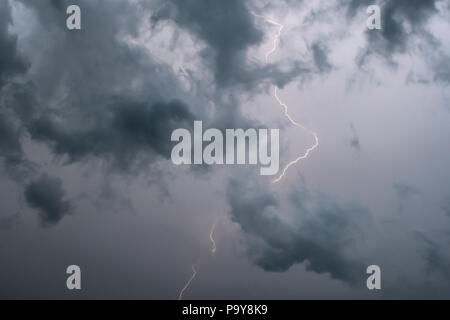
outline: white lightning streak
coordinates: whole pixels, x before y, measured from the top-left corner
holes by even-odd
[[[298,162],[307,158],[311,152],[319,146],[319,139],[317,133],[308,129],[304,126],[303,125],[298,123],[294,120],[292,118],[288,113],[288,109],[287,105],[282,102],[278,96],[278,88],[276,87],[275,86],[274,95],[278,103],[284,108],[284,112],[285,116],[289,119],[290,122],[296,126],[301,128],[310,134],[314,137],[314,144],[309,148],[306,151],[303,155],[298,157],[294,160],[288,163],[283,170],[281,175],[276,179],[272,182],[275,183],[281,181],[284,176],[289,168],[290,167]]]
[[[303,125],[297,122],[292,118],[288,112],[288,106],[282,102],[278,95],[278,89],[276,86],[274,89],[274,96],[277,102],[283,107],[285,116],[293,125],[298,127],[312,135],[314,138],[314,144],[309,148],[306,151],[303,155],[298,157],[294,160],[288,163],[283,170],[281,175],[272,182],[276,183],[282,180],[285,175],[287,171],[291,166],[308,157],[310,153],[319,146],[319,141],[318,136],[315,132],[308,129]],[[265,21],[278,27],[278,31],[273,41],[273,48],[267,52],[265,56],[266,65],[269,61],[269,59],[272,54],[275,53],[278,48],[281,36],[282,31],[284,26],[273,19],[258,15],[252,12],[252,15],[265,20]],[[192,265],[192,275],[186,283],[184,287],[180,291],[178,300],[182,300],[183,294],[189,287],[197,275],[197,271],[195,267],[199,262],[199,260],[197,263]],[[218,222],[220,218],[218,218],[211,227],[209,236],[212,244],[211,252],[213,256],[217,250],[216,243],[214,237],[214,232],[216,228]]]
[[[273,180],[273,183],[277,183],[282,180],[285,175],[287,171],[290,167],[298,162],[307,158],[311,152],[319,146],[319,139],[317,133],[313,131],[308,129],[303,125],[297,122],[289,115],[288,110],[288,106],[282,102],[278,95],[278,89],[279,88],[275,87],[274,92],[274,96],[277,102],[283,107],[285,116],[293,125],[298,127],[307,132],[314,137],[314,143],[311,147],[307,149],[305,153],[294,160],[288,163],[284,168],[281,175],[277,179]],[[274,44],[273,48],[266,53],[265,59],[266,65],[268,62],[270,57],[278,48],[281,36],[281,33],[284,27],[283,25],[274,20],[270,18],[265,17],[252,12],[252,15],[265,20],[265,21],[278,27],[278,31],[275,37],[273,42]]]
[[[182,300],[183,295],[186,290],[188,289],[192,282],[195,278],[197,274],[196,265],[200,262],[200,258],[196,263],[192,265],[192,271],[193,271],[192,275],[186,283],[184,287],[180,291],[178,300]],[[218,217],[214,222],[211,227],[209,235],[210,240],[212,243],[211,254],[214,256],[217,249],[216,244],[214,237],[214,233],[217,225],[220,219],[220,217]]]
[[[192,275],[187,282],[180,292],[178,300],[182,300],[182,296],[183,296],[185,290],[189,287],[191,283],[194,279],[196,277],[197,273],[195,266],[195,264],[193,264],[192,267],[193,274]]]
[[[266,53],[265,60],[266,63],[268,63],[269,57],[277,50],[281,35],[282,29],[283,31],[284,26],[274,20],[270,18],[267,18],[263,16],[257,14],[253,12],[252,11],[252,15],[256,16],[256,17],[264,19],[265,21],[278,27],[278,31],[274,39],[273,44],[274,44],[272,49]]]
[[[216,228],[216,226],[220,218],[217,218],[213,224],[210,230],[210,239],[212,243],[212,247],[211,252],[214,257],[214,255],[217,249],[215,240],[214,239],[213,235]]]

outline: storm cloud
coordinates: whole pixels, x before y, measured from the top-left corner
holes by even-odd
[[[65,193],[63,189],[61,180],[57,178],[52,178],[44,174],[42,177],[26,186],[25,193],[25,199],[30,206],[38,211],[40,216],[42,225],[47,226],[53,225],[60,221],[64,216],[70,212],[71,205],[69,201],[65,200]]]
[[[441,45],[434,37],[427,27],[427,23],[433,15],[438,13],[436,5],[441,0],[385,0],[380,2],[381,12],[381,28],[380,32],[374,32],[366,31],[368,45],[365,51],[360,58],[360,63],[364,63],[370,55],[375,54],[380,57],[391,63],[394,61],[393,55],[398,54],[403,54],[416,49],[414,40],[420,39],[424,41],[424,46],[437,48]],[[353,13],[363,6],[367,7],[364,2],[357,1],[353,1],[348,4],[348,9],[349,13]]]
[[[228,189],[228,200],[231,208],[230,212],[232,221],[237,222],[245,233],[251,235],[250,251],[257,264],[266,270],[280,272],[285,271],[295,264],[300,263],[306,263],[307,269],[318,273],[327,273],[332,277],[354,285],[361,282],[360,274],[364,271],[364,260],[356,249],[357,243],[364,240],[365,234],[370,229],[372,218],[368,209],[352,204],[343,205],[331,200],[326,195],[313,196],[305,189],[297,187],[290,194],[287,200],[288,206],[288,211],[292,218],[283,219],[280,215],[281,209],[286,216],[286,207],[282,207],[278,201],[267,187],[246,182],[242,180],[231,180]]]
[[[12,22],[11,13],[11,9],[8,1],[3,1],[0,5],[0,90],[6,82],[7,83],[10,78],[27,70],[28,66],[25,60],[20,54],[17,49],[17,36],[9,34],[8,27]]]
[[[153,21],[156,22],[162,19],[172,18],[180,27],[189,29],[194,34],[207,43],[212,52],[215,77],[218,83],[226,85],[233,81],[239,80],[239,74],[245,71],[246,67],[245,62],[245,53],[248,48],[261,42],[263,38],[262,32],[256,28],[253,22],[253,17],[243,1],[236,0],[224,1],[216,0],[212,1],[180,0],[171,0],[169,4],[172,4],[175,10],[168,10],[162,11],[158,14],[153,16]]]
[[[449,124],[447,85],[449,81],[447,29],[450,7],[441,0],[367,0],[262,2],[249,0],[154,0],[77,0],[82,12],[82,30],[68,31],[65,23],[68,0],[4,0],[0,2],[0,158],[2,162],[0,244],[9,248],[0,251],[2,297],[67,297],[67,293],[53,277],[31,279],[19,266],[36,263],[36,273],[61,268],[69,257],[102,272],[88,280],[90,289],[83,297],[176,297],[198,256],[204,259],[189,297],[240,297],[287,298],[310,297],[312,286],[318,285],[319,297],[365,297],[366,266],[375,263],[382,267],[384,297],[406,297],[411,287],[418,298],[433,297],[433,287],[440,285],[439,295],[448,297],[449,259],[448,200]],[[202,120],[208,128],[280,128],[281,168],[307,151],[312,136],[291,122],[289,118],[317,132],[321,144],[307,158],[292,165],[277,185],[237,166],[210,167],[206,174],[186,166],[176,166],[170,161],[171,133],[175,128],[191,128],[194,120]],[[366,30],[367,6],[376,3],[381,6],[382,30]],[[216,257],[210,261],[211,225],[219,215],[234,223],[216,224]],[[266,63],[265,58],[273,47],[277,28],[261,17],[270,17],[284,25],[277,47]],[[11,284],[10,279],[24,279],[25,285]],[[300,278],[309,285],[293,285]],[[165,196],[156,188],[164,183]],[[274,87],[279,87],[279,97],[274,97]],[[59,251],[71,253],[60,258]],[[32,239],[41,240],[30,247]]]
[[[78,35],[69,33],[62,22],[61,8],[66,8],[61,1],[37,2],[23,1],[24,5],[32,7],[42,25],[54,32],[54,37],[48,38],[37,31],[35,36],[48,44],[45,60],[40,60],[38,55],[29,58],[36,71],[29,78],[29,85],[11,82],[2,94],[3,107],[16,117],[17,128],[4,118],[0,118],[3,132],[2,141],[3,154],[9,162],[19,160],[21,155],[20,136],[25,133],[35,141],[48,144],[57,158],[63,158],[66,164],[89,158],[102,158],[122,171],[132,170],[139,160],[152,161],[157,154],[166,159],[170,156],[170,133],[176,127],[188,127],[193,118],[193,113],[187,104],[179,100],[180,94],[176,79],[172,76],[168,66],[154,61],[141,50],[127,45],[117,35],[125,29],[133,32],[131,24],[127,25],[116,17],[108,17],[100,21],[102,6],[85,3],[79,4],[92,10],[92,16],[88,15],[83,21],[87,30]],[[108,5],[111,10],[121,7],[129,17],[140,15],[132,5],[117,1]],[[7,64],[11,68],[19,55],[9,54]],[[15,38],[7,38],[11,48],[15,48]],[[173,93],[172,98],[163,95],[164,91]]]
[[[180,127],[190,128],[194,118],[187,106],[178,101],[167,103],[157,103],[150,105],[146,103],[119,102],[105,110],[93,123],[90,127],[70,129],[70,123],[60,124],[58,120],[47,116],[43,116],[35,120],[29,127],[32,138],[50,144],[56,156],[66,156],[69,163],[82,160],[84,158],[91,156],[105,159],[124,171],[133,167],[146,154],[151,155],[158,155],[166,159],[170,158],[171,144],[167,142],[173,130]]]
[[[11,35],[7,29],[12,22],[11,9],[8,1],[3,1],[0,5],[0,98],[3,98],[4,86],[10,82],[15,77],[27,71],[28,65],[17,49],[17,36]],[[23,155],[20,139],[20,130],[11,115],[6,109],[7,105],[4,99],[0,99],[0,157],[4,159],[6,166],[10,167],[21,162]]]

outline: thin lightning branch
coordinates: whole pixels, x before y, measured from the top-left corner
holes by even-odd
[[[278,31],[274,39],[273,44],[273,48],[269,51],[266,54],[265,58],[265,62],[268,63],[270,55],[271,55],[277,50],[281,36],[281,33],[284,27],[284,26],[274,20],[270,18],[267,18],[263,16],[257,14],[253,12],[252,13],[253,16],[264,19],[267,22],[277,26],[278,27]]]
[[[304,126],[296,121],[289,115],[288,110],[288,106],[282,102],[278,95],[278,89],[279,88],[275,87],[274,92],[274,96],[277,102],[283,107],[285,116],[293,125],[298,127],[312,135],[313,135],[315,141],[313,146],[307,149],[305,153],[287,164],[279,178],[275,179],[272,183],[276,183],[282,180],[290,166],[291,166],[308,157],[310,153],[319,146],[319,141],[318,136],[315,132],[308,129]],[[278,48],[281,36],[282,31],[284,26],[273,19],[258,15],[252,12],[252,15],[263,19],[267,22],[277,26],[278,30],[273,42],[273,48],[266,53],[265,58],[265,62],[268,63],[271,55],[276,52]],[[184,292],[188,289],[192,282],[195,278],[197,274],[196,265],[200,262],[198,261],[197,263],[192,265],[192,275],[186,283],[184,287],[180,291],[178,300],[182,300]],[[217,250],[216,243],[214,237],[214,233],[218,222],[220,218],[218,218],[211,227],[209,236],[212,244],[211,252],[213,256]]]
[[[185,285],[181,290],[179,294],[179,296],[178,300],[182,300],[182,297],[185,291],[186,290],[187,290],[191,283],[193,281],[197,274],[196,268],[195,267],[198,262],[197,263],[192,265],[192,269],[193,273],[191,277],[189,279]]]
[[[319,146],[319,139],[317,133],[313,131],[308,129],[303,125],[297,122],[289,115],[288,110],[288,106],[282,102],[278,95],[278,89],[276,86],[274,89],[274,96],[277,102],[283,107],[285,116],[293,125],[298,127],[312,135],[314,138],[314,145],[307,149],[305,153],[294,160],[288,163],[283,170],[281,175],[277,179],[273,180],[273,183],[277,183],[281,181],[290,167],[298,162],[307,158],[311,152]],[[274,20],[270,18],[265,17],[252,12],[252,15],[265,20],[265,21],[278,27],[278,31],[273,41],[274,45],[272,49],[267,52],[265,56],[265,60],[266,64],[269,62],[269,58],[278,48],[281,36],[281,33],[284,27],[283,25]]]
[[[182,300],[183,295],[186,290],[188,289],[192,282],[195,278],[197,274],[196,265],[198,265],[200,261],[200,258],[196,263],[192,265],[192,271],[193,271],[192,275],[186,283],[184,287],[180,291],[178,300]],[[211,227],[209,235],[210,239],[212,243],[211,254],[214,256],[217,249],[216,244],[214,237],[214,233],[218,223],[220,219],[220,217],[218,217],[214,222]]]
[[[275,86],[274,95],[279,104],[284,108],[284,112],[285,116],[289,119],[290,122],[296,126],[301,128],[310,134],[314,137],[314,145],[309,148],[306,151],[303,155],[298,157],[294,160],[288,163],[283,170],[281,175],[276,179],[272,182],[275,183],[281,181],[284,176],[289,168],[291,166],[308,157],[310,153],[311,152],[319,146],[319,139],[317,133],[308,129],[304,126],[298,123],[294,120],[292,118],[288,113],[288,109],[287,105],[282,102],[278,96],[278,88],[276,87]]]
[[[214,233],[218,222],[220,218],[220,217],[216,219],[212,226],[210,230],[210,239],[212,243],[212,247],[211,252],[214,257],[214,255],[217,249],[216,244],[214,237]]]

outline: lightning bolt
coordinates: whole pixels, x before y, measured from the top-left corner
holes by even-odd
[[[309,154],[319,146],[319,139],[317,133],[307,128],[303,125],[295,121],[290,115],[288,111],[288,106],[279,98],[278,93],[278,87],[274,86],[274,97],[278,103],[284,110],[284,114],[289,121],[295,126],[300,128],[305,131],[309,134],[313,136],[314,140],[314,144],[309,148],[308,148],[304,154],[291,161],[286,165],[282,171],[281,175],[272,182],[277,183],[281,181],[290,167],[307,158],[308,158]],[[259,15],[253,12],[251,12],[253,16],[263,19],[267,22],[278,27],[278,30],[275,36],[273,41],[273,45],[272,49],[267,52],[265,56],[266,65],[269,61],[269,59],[272,54],[275,53],[278,48],[281,36],[282,31],[284,27],[283,25],[271,18]]]
[[[214,237],[214,233],[218,222],[219,222],[220,218],[221,217],[217,218],[211,227],[210,232],[210,238],[212,245],[211,252],[213,256],[214,256],[217,249],[216,244]]]
[[[306,127],[292,119],[288,112],[288,108],[286,104],[282,102],[278,95],[278,88],[276,87],[275,86],[274,95],[277,101],[284,109],[284,113],[291,123],[296,126],[303,129],[305,131],[312,135],[314,139],[314,144],[309,148],[308,148],[304,154],[298,157],[294,160],[288,163],[283,170],[281,175],[276,179],[272,182],[275,183],[281,181],[290,167],[298,162],[307,158],[311,152],[319,146],[319,139],[317,133],[313,131],[306,128]]]
[[[312,135],[314,139],[314,143],[311,147],[307,149],[305,153],[287,164],[284,168],[281,174],[277,179],[273,180],[273,183],[277,183],[282,180],[289,168],[300,161],[306,159],[311,152],[319,146],[319,139],[317,133],[314,131],[310,130],[303,125],[295,121],[290,115],[288,111],[288,106],[278,97],[278,87],[274,86],[274,97],[278,103],[283,108],[285,117],[295,126],[298,127]],[[278,30],[273,41],[273,47],[266,53],[265,58],[266,64],[269,63],[269,59],[272,54],[275,53],[278,48],[282,31],[284,26],[273,19],[262,16],[252,12],[252,15],[265,20],[267,22],[278,27]],[[196,265],[200,262],[200,258],[196,263],[191,266],[192,270],[192,275],[181,290],[179,294],[178,300],[182,300],[184,292],[187,290],[197,275]],[[217,224],[220,218],[220,217],[215,220],[210,229],[209,237],[212,244],[211,253],[213,257],[217,249],[214,234]]]
[[[179,296],[178,300],[182,300],[183,295],[185,291],[185,289],[186,291],[196,276],[197,274],[196,268],[195,267],[198,262],[197,263],[192,265],[192,267],[191,267],[193,272],[192,275],[189,279],[185,285],[181,290],[179,294]]]
[[[283,25],[270,18],[268,18],[264,16],[259,15],[253,12],[250,13],[256,17],[263,19],[267,22],[278,27],[278,31],[273,41],[273,48],[265,54],[265,62],[268,63],[270,55],[271,55],[277,50],[281,36],[282,31],[284,27]]]
[[[195,278],[197,274],[196,265],[198,265],[200,261],[200,258],[196,263],[191,266],[192,270],[192,274],[184,286],[181,290],[179,294],[178,300],[182,300],[183,295],[186,290],[188,289],[192,282]],[[214,237],[214,233],[216,229],[216,227],[220,219],[220,217],[218,217],[214,222],[211,227],[210,230],[209,237],[212,244],[211,253],[214,256],[217,249],[216,244]]]

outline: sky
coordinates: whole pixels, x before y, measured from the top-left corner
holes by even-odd
[[[446,0],[276,0],[0,0],[0,299],[179,299],[225,299],[450,299],[450,2]],[[290,166],[281,180],[274,184],[275,176],[262,176],[256,165],[175,165],[171,160],[171,132],[178,128],[192,129],[194,121],[203,121],[203,128],[276,128],[280,130],[280,171],[312,147],[316,133],[319,143],[305,158]],[[66,29],[66,8],[73,3],[81,8],[81,30]],[[70,265],[80,265],[82,290],[68,290],[66,269]],[[366,268],[377,264],[381,270],[381,290],[368,290]],[[381,7],[381,29],[369,30],[366,25],[368,5]]]

